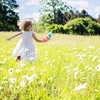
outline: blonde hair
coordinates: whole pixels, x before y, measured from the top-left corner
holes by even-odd
[[[33,22],[30,20],[23,20],[25,21],[18,22],[18,25],[21,30],[26,31],[30,31],[31,27],[32,29]]]

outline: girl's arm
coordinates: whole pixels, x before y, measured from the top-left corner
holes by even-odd
[[[32,37],[38,42],[45,42],[42,40],[38,39],[34,33],[33,32]]]
[[[7,39],[7,40],[11,40],[13,38],[22,34],[22,32],[21,32],[17,34]]]

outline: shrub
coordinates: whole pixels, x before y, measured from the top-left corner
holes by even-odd
[[[52,31],[54,33],[61,33],[65,34],[66,32],[65,31],[66,29],[62,26],[64,25],[53,24],[49,26],[48,26],[47,30],[50,31]]]
[[[47,27],[47,31],[53,31],[51,32],[56,33],[71,34],[86,35],[100,35],[100,24],[96,22],[91,20],[91,18],[87,17],[85,18],[77,18],[69,21],[64,25],[53,24]]]
[[[84,35],[96,35],[100,34],[100,24],[99,24],[94,21],[93,21],[89,18],[78,18],[71,20],[63,26],[66,27],[67,30],[64,31],[67,32],[68,30],[69,34],[73,34]]]

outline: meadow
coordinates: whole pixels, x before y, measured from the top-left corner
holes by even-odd
[[[20,62],[16,62],[14,57],[11,54],[16,44],[21,37],[22,36],[19,36],[15,38],[10,41],[6,41],[7,38],[17,33],[15,32],[0,32],[0,84],[0,100],[100,100],[100,43],[100,37],[98,36],[87,36],[71,35],[57,34],[53,34],[53,36],[49,42],[47,43],[36,43],[36,45],[38,53],[38,59],[33,62],[22,61]],[[39,38],[43,38],[46,34],[42,34],[38,33],[37,35]]]

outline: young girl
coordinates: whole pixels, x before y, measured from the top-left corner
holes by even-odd
[[[37,59],[37,52],[36,47],[33,41],[33,37],[37,42],[46,42],[43,40],[38,39],[34,33],[35,32],[30,31],[32,30],[32,25],[33,25],[32,21],[28,20],[25,20],[21,22],[19,26],[19,27],[22,31],[15,35],[7,39],[8,40],[10,40],[15,37],[22,34],[22,37],[19,41],[12,53],[12,55],[17,57],[16,60],[16,61],[25,60],[23,59],[30,61],[34,61],[32,60]]]

